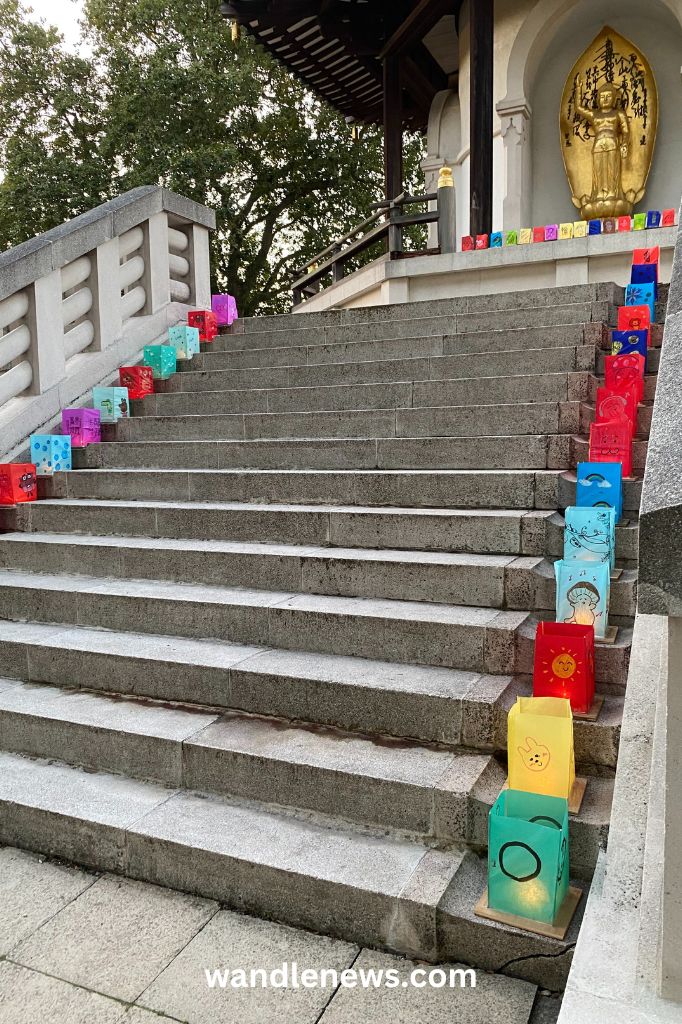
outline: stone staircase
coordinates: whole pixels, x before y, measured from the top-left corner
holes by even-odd
[[[580,922],[580,912],[563,943],[478,919],[473,909],[485,886],[487,813],[505,781],[506,713],[518,694],[529,694],[535,623],[554,616],[553,560],[562,553],[563,509],[574,501],[576,461],[585,457],[597,383],[623,291],[611,284],[242,321],[116,425],[107,441],[77,454],[77,470],[45,482],[43,501],[3,513],[0,523],[0,774],[0,841],[214,898],[240,910],[432,961],[459,961],[558,991],[564,986]],[[581,813],[571,819],[573,877],[585,889],[607,834],[636,596],[640,479],[625,483],[625,520],[617,531],[618,578],[612,585],[611,621],[621,626],[615,645],[597,645],[597,688],[607,699],[598,721],[575,721],[576,760],[589,782]],[[641,406],[634,465],[644,467],[651,406]],[[653,401],[659,351],[650,354],[645,400]]]

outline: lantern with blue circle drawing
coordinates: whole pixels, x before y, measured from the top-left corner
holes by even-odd
[[[614,508],[616,523],[622,518],[623,498],[622,467],[621,462],[586,462],[578,464],[577,471],[576,506],[591,508]]]
[[[594,508],[573,506],[566,509],[565,514],[564,549],[564,562],[573,562],[608,563],[613,570],[615,566],[615,531],[616,513],[613,508]]]
[[[182,325],[178,325],[173,327],[169,328],[169,340],[170,344],[175,350],[177,360],[188,360],[200,353],[200,336],[198,328]]]
[[[70,436],[60,435],[31,435],[30,440],[31,462],[36,466],[36,476],[51,476],[54,472],[68,471],[72,469],[72,449]]]
[[[591,563],[563,560],[555,562],[556,596],[556,621],[581,625],[590,625],[594,627],[596,639],[605,639],[607,634],[610,597],[610,579],[611,569],[609,563]]]
[[[645,360],[645,370],[648,351],[648,346],[649,330],[620,331],[612,330],[612,343],[611,354],[615,356],[619,355],[638,354],[642,355]]]
[[[569,886],[569,858],[568,803],[565,799],[509,789],[502,792],[489,812],[488,845],[488,907],[501,912],[536,921],[553,924],[568,894]]]
[[[650,322],[653,323],[655,319],[656,286],[652,283],[645,284],[631,284],[626,287],[626,298],[625,305],[637,307],[648,306],[650,313]]]

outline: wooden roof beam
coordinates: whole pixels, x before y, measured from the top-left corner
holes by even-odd
[[[390,37],[378,55],[380,60],[406,51],[422,40],[440,19],[447,14],[454,14],[458,6],[455,0],[419,0],[418,4]]]

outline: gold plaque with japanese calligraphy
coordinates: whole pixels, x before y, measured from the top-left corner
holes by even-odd
[[[634,207],[643,197],[653,157],[658,119],[658,99],[655,78],[647,59],[635,45],[606,26],[575,64],[566,83],[561,104],[561,139],[563,159],[574,203],[584,220],[631,215]]]

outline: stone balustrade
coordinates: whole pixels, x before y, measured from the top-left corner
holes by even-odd
[[[52,424],[64,406],[81,402],[93,386],[110,378],[120,366],[136,358],[142,347],[164,335],[168,327],[184,318],[189,308],[210,306],[209,231],[215,228],[215,213],[203,206],[155,185],[134,190],[0,255],[0,458],[11,457],[21,450],[29,434]]]

